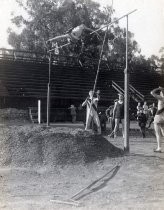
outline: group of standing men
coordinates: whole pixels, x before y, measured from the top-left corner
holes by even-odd
[[[158,108],[154,118],[154,127],[156,135],[157,141],[157,148],[154,152],[160,152],[161,150],[161,138],[163,134],[164,136],[164,88],[160,87],[151,91],[151,93],[158,101]],[[91,121],[95,121],[94,122],[97,126],[97,130],[98,134],[101,134],[101,127],[100,122],[97,111],[97,106],[99,99],[99,94],[97,94],[97,97],[93,98],[94,92],[95,91],[90,91],[89,93],[89,97],[83,102],[82,106],[87,106],[86,126],[85,129],[89,129]],[[115,122],[114,128],[110,136],[112,136],[116,137],[119,126],[120,120],[123,126],[124,117],[123,115],[124,111],[124,108],[123,95],[119,93],[119,99],[114,103],[114,107],[112,115],[112,119],[114,119],[114,124]],[[52,38],[47,41],[47,43],[63,39],[65,39],[69,40],[69,45],[71,41],[73,43],[74,43],[78,42],[81,38],[81,37],[84,30],[95,32],[93,30],[87,27],[83,24],[80,25],[72,29],[66,34]],[[72,110],[73,122],[77,121],[76,120],[75,115],[76,117],[76,111],[73,106],[71,109]],[[156,91],[160,91],[159,95]],[[99,34],[96,35],[99,37]],[[124,133],[123,136],[124,138]]]
[[[154,119],[157,109],[154,102],[152,105],[148,106],[146,100],[143,105],[143,107],[140,102],[138,103],[137,108],[137,113],[136,118],[138,122],[138,124],[140,128],[140,130],[142,134],[143,138],[145,138],[146,128],[146,126],[148,122],[148,126],[147,128],[150,128],[152,123],[154,120]]]
[[[155,107],[155,104],[148,108],[146,101],[143,106],[142,108],[140,103],[139,105],[138,103],[137,110],[137,117],[142,134],[143,133],[143,137],[145,137],[145,134],[142,129],[142,122],[143,120],[142,115],[146,116],[144,121],[145,125],[146,125],[148,114],[148,110],[151,114],[151,117],[148,128],[154,120],[154,128],[157,141],[157,148],[153,151],[156,152],[161,152],[161,139],[163,135],[164,137],[164,88],[160,87],[151,91],[151,95],[156,99],[158,100],[157,110]],[[110,107],[106,110],[106,114],[108,115],[111,122],[111,124],[113,124],[111,133],[109,136],[115,138],[119,129],[119,125],[121,122],[122,126],[122,134],[124,139],[124,99],[123,94],[119,94],[118,93],[119,97],[116,101],[115,99],[114,105]],[[82,106],[87,106],[86,120],[86,124],[85,129],[86,130],[90,129],[91,120],[92,121],[96,124],[97,128],[97,133],[101,135],[101,126],[99,118],[97,111],[97,107],[99,99],[100,99],[99,93],[97,93],[97,97],[93,97],[94,92],[91,90],[90,92],[89,90],[89,95],[86,99],[82,104]],[[107,112],[110,112],[110,114],[107,114]]]

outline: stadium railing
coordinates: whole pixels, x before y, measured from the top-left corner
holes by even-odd
[[[49,63],[49,55],[47,52],[43,53],[37,52],[18,50],[10,49],[0,48],[0,59],[6,60],[21,61],[39,63]],[[87,68],[96,69],[96,68],[98,64],[98,59],[84,58],[82,63],[80,60],[81,58],[78,56],[70,56],[53,54],[52,59],[52,65],[74,66],[77,66]],[[123,67],[124,65],[120,62],[115,62],[109,61],[102,59],[101,61],[101,65],[100,67],[104,70],[115,70],[117,71],[124,68]]]

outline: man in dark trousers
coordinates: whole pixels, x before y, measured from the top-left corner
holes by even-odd
[[[154,119],[155,116],[157,111],[157,106],[156,108],[155,103],[153,103],[149,108],[150,117],[150,121],[148,127],[149,128],[150,128],[152,123],[153,123]]]
[[[72,105],[67,109],[70,109],[70,113],[72,118],[72,123],[75,123],[76,121],[76,107],[73,105]]]
[[[147,137],[146,136],[145,134],[146,132],[146,128],[147,118],[145,113],[144,115],[144,110],[142,109],[141,108],[137,116],[138,124],[140,128],[140,130],[142,134],[143,138]]]

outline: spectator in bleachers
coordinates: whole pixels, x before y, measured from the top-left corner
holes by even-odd
[[[72,105],[67,109],[70,109],[70,113],[72,118],[72,123],[75,123],[76,121],[76,107],[73,105]]]
[[[156,108],[155,103],[153,103],[153,104],[149,106],[149,115],[150,119],[149,123],[148,128],[150,128],[152,123],[153,123],[155,115],[157,111],[157,106]]]
[[[122,127],[122,131],[123,137],[124,139],[124,99],[123,101],[124,97],[122,93],[121,95],[119,92],[118,96],[119,94],[119,99],[115,102],[113,112],[113,118],[115,121],[115,125],[114,129],[110,135],[108,136],[112,137],[114,134],[114,138],[118,137],[117,136],[117,133],[119,129],[119,125],[121,121]]]
[[[145,138],[146,128],[147,119],[145,113],[144,115],[144,110],[142,109],[140,109],[139,113],[137,115],[138,124],[140,128],[140,130],[142,134],[143,138]]]
[[[154,118],[154,127],[156,136],[157,144],[157,149],[154,150],[154,152],[161,152],[161,142],[162,134],[164,137],[164,88],[160,87],[158,88],[157,88],[151,91],[151,95],[158,100],[158,105],[156,114]],[[158,93],[157,95],[157,91],[160,91],[159,95]]]

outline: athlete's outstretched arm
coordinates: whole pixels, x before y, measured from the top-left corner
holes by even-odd
[[[46,41],[49,42],[55,41],[66,38],[70,38],[70,35],[68,34],[63,35],[57,36]]]

